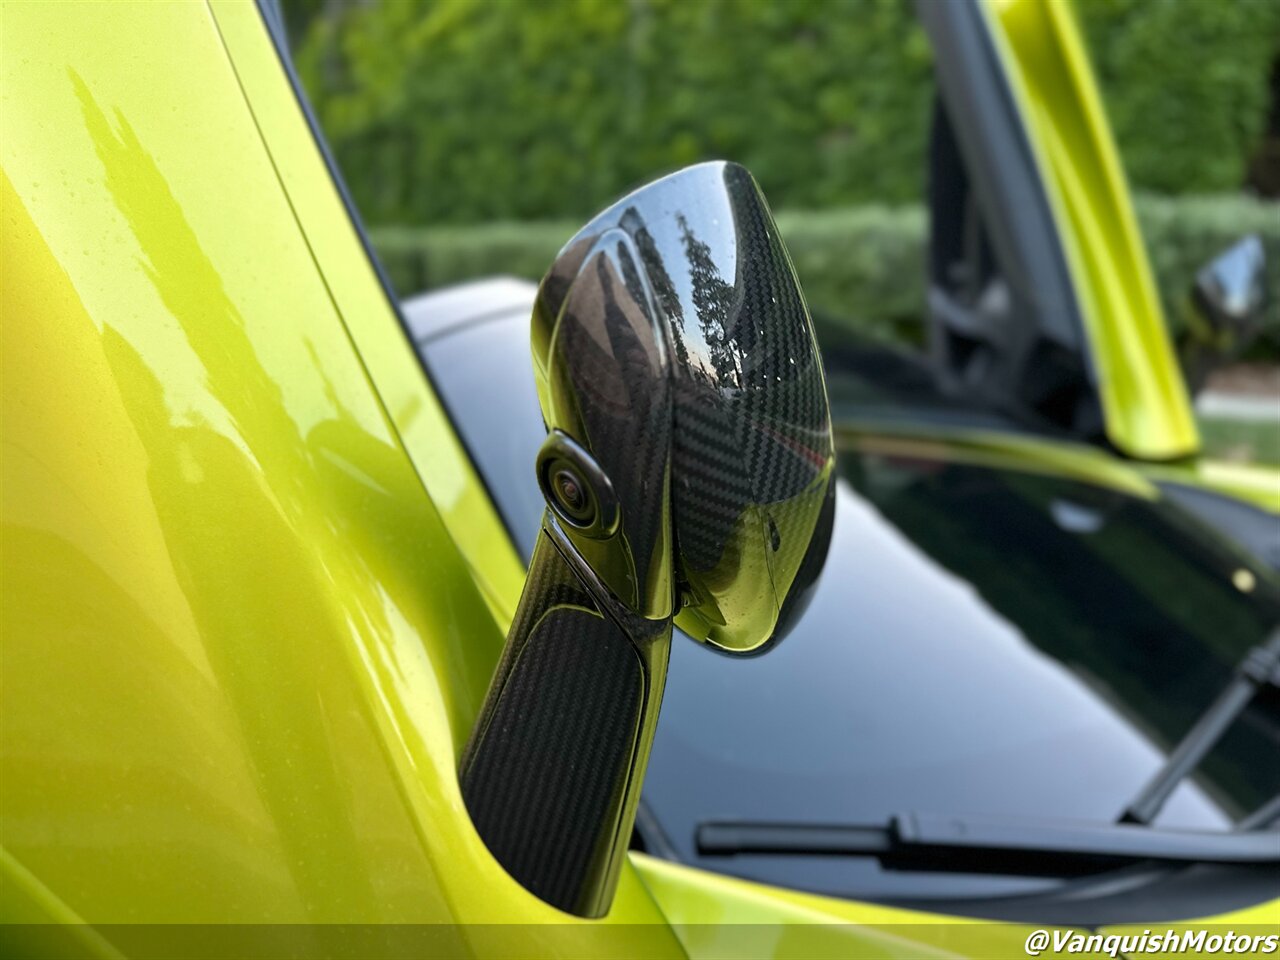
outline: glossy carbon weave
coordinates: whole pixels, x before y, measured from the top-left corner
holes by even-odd
[[[646,709],[647,701],[660,699],[668,647],[658,644],[659,662],[644,657],[621,627],[602,613],[597,602],[547,531],[540,535],[510,637],[460,770],[463,795],[473,822],[492,854],[520,884],[555,907],[587,917],[605,913],[620,864],[617,832],[623,828],[625,802],[645,718],[656,719],[657,709]],[[630,838],[630,819],[622,845]]]
[[[547,436],[536,473],[549,506],[515,623],[461,768],[463,795],[478,831],[495,857],[527,888],[555,906],[585,916],[600,916],[608,907],[629,838],[663,689],[673,618],[691,635],[730,653],[753,653],[786,632],[821,567],[830,535],[834,455],[825,385],[812,327],[794,273],[759,190],[744,168],[713,162],[689,168],[631,194],[594,219],[563,249],[539,290],[531,324],[534,364]]]
[[[533,348],[544,420],[587,446],[616,484],[634,480],[628,493],[635,495],[657,483],[658,463],[651,456],[670,442],[670,525],[657,510],[632,521],[662,520],[662,531],[636,528],[632,551],[640,576],[666,573],[645,563],[652,540],[675,538],[675,568],[684,603],[675,621],[685,632],[729,652],[751,652],[786,631],[779,612],[801,608],[792,594],[809,586],[797,577],[814,545],[825,554],[834,452],[825,382],[813,329],[799,285],[762,194],[747,170],[735,164],[707,163],[685,169],[627,196],[593,220],[567,245],[540,288],[533,320]],[[613,251],[614,271],[633,293],[635,319],[616,329],[598,310],[586,324],[577,318],[579,272],[601,250]],[[642,328],[639,313],[654,331],[649,352],[667,357],[670,384],[644,384],[645,364],[636,362],[620,380],[610,374],[623,370],[619,342]],[[615,345],[607,364],[600,361],[599,343]],[[626,419],[625,411],[644,407],[647,418]],[[635,403],[636,392],[654,404]]]

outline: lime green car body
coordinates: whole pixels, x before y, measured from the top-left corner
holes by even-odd
[[[713,956],[762,947],[741,925],[770,924],[771,956],[943,949],[968,955],[1016,954],[1027,931],[758,886],[635,854],[623,872],[615,903],[604,921],[577,921],[527,894],[488,854],[467,818],[454,772],[522,586],[523,566],[399,325],[255,5],[218,0],[206,4],[4,4],[0,149],[3,370],[3,672],[0,685],[0,919],[23,954],[130,955],[129,930],[156,924],[430,924],[436,954]],[[1156,461],[1194,453],[1196,437],[1095,93],[1071,26],[1055,3],[992,3],[1059,188],[1058,207],[1081,240],[1072,263],[1092,297],[1091,322],[1111,331],[1107,410],[1117,448]],[[1078,471],[1123,488],[1146,488],[1141,471],[1101,451],[970,436],[942,442],[1054,471]],[[1064,92],[1039,73],[1044,45],[1058,50],[1077,86]],[[362,955],[395,954],[409,929],[360,941]],[[1280,902],[1238,917],[1239,923],[1275,923]]]
[[[1201,443],[1184,380],[1171,345],[1151,269],[1137,224],[1125,177],[1083,44],[1066,0],[989,0],[987,5],[995,39],[1027,129],[1064,245],[1093,355],[1108,441],[1151,477],[1197,485],[1245,500],[1272,513],[1280,513],[1280,471],[1272,467],[1218,463],[1199,459]]]

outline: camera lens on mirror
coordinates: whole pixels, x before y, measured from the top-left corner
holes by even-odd
[[[580,533],[595,538],[611,536],[617,530],[619,511],[611,481],[588,451],[560,431],[551,431],[538,455],[537,475],[548,504],[559,518]]]
[[[584,524],[589,523],[594,513],[590,497],[581,479],[568,466],[562,466],[554,472],[551,485],[553,493],[561,508],[575,520]]]

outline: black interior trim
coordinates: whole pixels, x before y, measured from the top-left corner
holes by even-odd
[[[930,244],[932,354],[944,377],[955,380],[954,388],[981,391],[1024,419],[1064,427],[1092,442],[1107,442],[1091,350],[1067,259],[1031,143],[980,7],[973,2],[918,2],[917,12],[934,48],[938,96],[931,139],[929,200],[932,221]],[[945,272],[965,246],[976,259],[970,266],[1000,283],[993,302],[963,302]]]

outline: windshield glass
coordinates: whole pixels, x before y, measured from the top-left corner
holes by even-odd
[[[676,644],[645,796],[681,856],[698,860],[692,841],[697,822],[714,819],[876,824],[908,810],[1112,822],[1231,677],[1235,665],[1280,615],[1272,593],[1242,604],[1231,553],[1216,553],[1189,521],[1158,503],[1062,478],[964,465],[923,451],[882,453],[870,442],[845,450],[831,559],[797,638],[761,660],[727,662],[690,643]],[[1237,722],[1192,781],[1180,785],[1157,821],[1164,826],[1221,829],[1280,791],[1280,725],[1274,695],[1263,695]],[[811,889],[861,896],[953,896],[1035,889],[1046,881],[893,872],[868,859],[739,856],[701,859],[715,869]]]
[[[1280,618],[1275,578],[1140,482],[1127,492],[1086,478],[1102,456],[1076,451],[1085,464],[1073,478],[1038,464],[1034,450],[989,461],[937,441],[842,431],[837,434],[840,470],[833,542],[811,604],[787,641],[762,658],[728,659],[677,633],[643,798],[652,816],[640,822],[646,848],[721,872],[860,898],[970,897],[1049,888],[1056,881],[885,870],[874,859],[763,856],[704,857],[695,848],[695,828],[708,820],[877,825],[908,811],[1114,822],[1232,676],[1236,665]],[[440,388],[526,558],[533,548],[543,504],[525,472],[544,436],[524,336],[533,288],[520,300],[509,287],[478,286],[470,294],[485,306],[481,322],[425,341]],[[1190,779],[1179,786],[1155,822],[1163,826],[1222,830],[1280,792],[1280,699],[1273,690],[1259,695]],[[408,304],[410,324],[432,314],[429,296]]]

